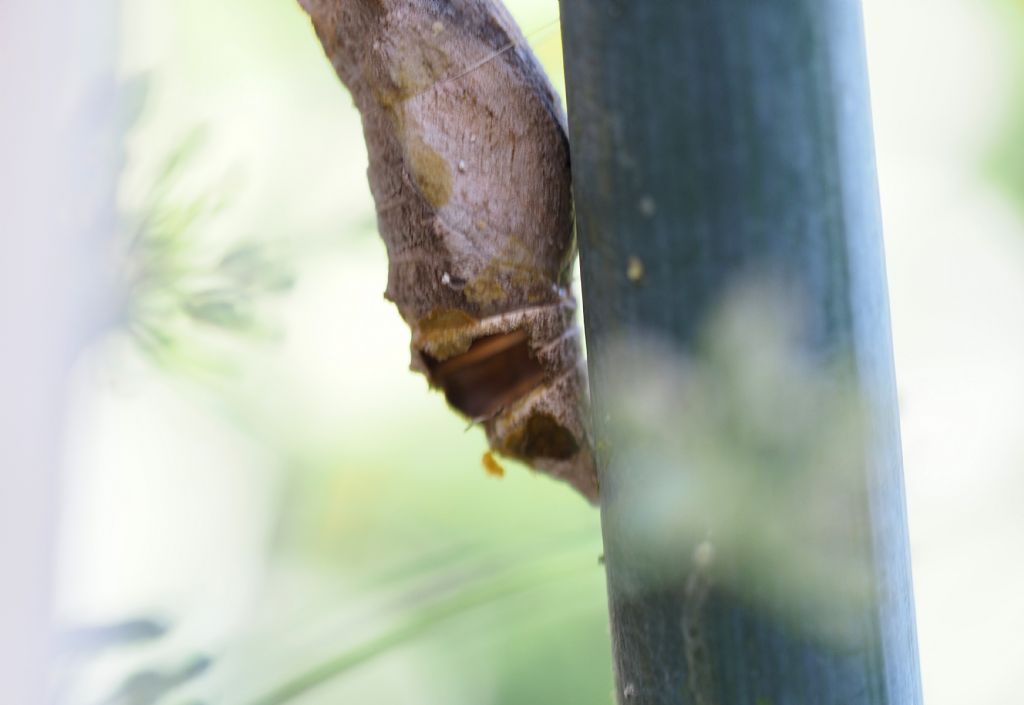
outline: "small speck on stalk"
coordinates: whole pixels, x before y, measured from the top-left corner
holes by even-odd
[[[645,277],[645,268],[643,262],[637,257],[633,256],[629,258],[626,271],[628,279],[632,282],[639,282]]]
[[[649,195],[645,195],[638,201],[638,209],[643,216],[650,218],[654,216],[656,212],[656,204],[653,198]]]

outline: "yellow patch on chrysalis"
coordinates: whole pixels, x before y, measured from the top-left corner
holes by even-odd
[[[505,298],[505,292],[501,282],[499,269],[492,264],[487,267],[468,283],[464,290],[465,298],[471,302],[483,306],[490,306],[501,301]]]
[[[414,331],[414,345],[423,352],[440,361],[465,352],[471,345],[477,320],[461,310],[445,308],[436,308],[418,321]]]
[[[505,235],[506,244],[499,256],[490,259],[487,263],[468,284],[464,291],[467,301],[485,307],[504,302],[508,297],[510,288],[514,292],[527,291],[527,299],[531,304],[543,299],[550,291],[551,286],[555,281],[556,273],[546,273],[535,265],[531,251],[517,234]]]
[[[446,204],[450,198],[452,187],[452,177],[450,167],[441,155],[424,142],[419,135],[411,134],[406,141],[406,154],[409,168],[412,176],[419,190],[433,207],[438,208]]]
[[[436,308],[419,320],[419,328],[425,332],[438,332],[469,327],[477,323],[477,319],[458,309],[444,308]]]
[[[486,473],[492,477],[503,478],[505,475],[505,468],[497,461],[492,452],[488,451],[482,455],[482,464]]]
[[[418,43],[413,47],[392,47],[387,53],[387,77],[392,85],[386,92],[394,95],[396,102],[402,102],[428,90],[439,82],[450,76],[453,70],[453,60],[443,45],[428,41]],[[445,30],[444,24],[436,22],[431,27],[432,35],[436,36]]]

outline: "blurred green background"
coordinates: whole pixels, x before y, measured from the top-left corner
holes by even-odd
[[[94,635],[67,657],[64,687],[68,703],[251,703],[296,691],[295,703],[561,704],[613,702],[598,514],[569,490],[510,462],[505,479],[487,476],[480,465],[484,436],[453,414],[408,366],[408,330],[382,294],[386,278],[385,251],[375,232],[359,118],[296,3],[286,0],[135,0],[122,6],[121,73],[126,85],[126,159],[120,195],[125,227],[117,259],[124,284],[121,324],[83,356],[76,372],[61,545],[59,604],[62,623],[75,627],[155,619],[145,639],[127,629]],[[866,0],[867,25],[889,269],[925,693],[932,705],[1013,703],[1024,621],[1023,521],[1024,383],[1024,4],[1017,0]],[[514,0],[507,2],[563,95],[556,0]]]

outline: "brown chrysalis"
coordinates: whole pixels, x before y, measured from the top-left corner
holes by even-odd
[[[394,302],[412,331],[412,368],[425,374],[432,385],[443,390],[450,405],[485,428],[492,449],[566,481],[593,502],[598,490],[584,407],[586,401],[578,332],[572,321],[575,303],[567,289],[575,251],[568,142],[560,103],[517,26],[498,0],[299,0],[312,18],[319,40],[361,114],[369,156],[368,177],[389,259],[387,298]]]

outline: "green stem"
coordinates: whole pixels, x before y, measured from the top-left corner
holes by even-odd
[[[601,481],[603,527],[619,702],[631,705],[916,705],[921,702],[890,331],[860,2],[849,0],[561,0],[575,196],[587,341]],[[865,457],[854,478],[862,492],[839,498],[834,514],[852,527],[867,527],[853,551],[866,559],[871,597],[856,618],[852,645],[836,648],[803,638],[769,612],[719,587],[694,584],[692,574],[641,592],[631,590],[650,569],[624,536],[637,512],[622,503],[644,477],[614,445],[615,383],[623,371],[604,362],[615,341],[657,337],[689,357],[700,349],[702,328],[728,292],[752,276],[768,276],[797,292],[807,313],[807,354],[840,370],[833,382],[851,383],[868,411],[869,428],[858,450]],[[773,493],[797,493],[777,506],[799,506],[808,488],[773,486]],[[756,575],[760,567],[739,556],[736,573]],[[689,561],[693,546],[679,542],[674,561]],[[685,464],[666,468],[686,483],[692,479]],[[744,586],[754,594],[771,593],[775,582]],[[764,342],[749,334],[744,349],[756,352]],[[668,457],[669,448],[647,447],[647,457]],[[786,516],[765,516],[764,527],[785,522]],[[796,565],[801,547],[793,544],[787,557]],[[821,600],[840,609],[836,595]]]

